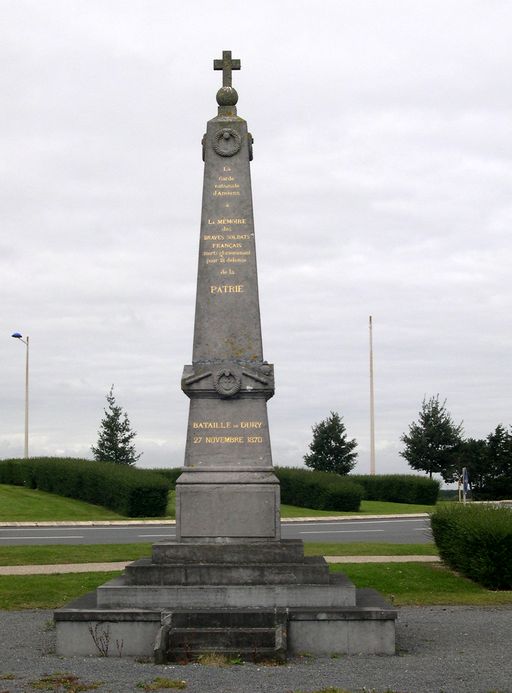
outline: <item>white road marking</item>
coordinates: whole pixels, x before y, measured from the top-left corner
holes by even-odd
[[[314,534],[335,533],[349,533],[372,532],[383,532],[386,530],[380,529],[366,529],[364,530],[331,530],[315,531],[309,530],[299,533],[304,534]]]
[[[171,534],[165,533],[167,534],[152,534],[136,535],[140,538],[144,538],[144,537],[148,538],[153,537],[176,537],[176,535],[175,534]]]
[[[16,536],[10,537],[2,536],[2,540],[17,539],[15,540],[26,539],[31,539],[29,540],[36,539],[80,539],[85,538],[81,535],[75,535],[57,536],[54,535],[50,536]]]
[[[413,518],[415,519],[393,520],[366,520],[344,521],[320,522],[303,522],[297,523],[297,526],[316,526],[320,525],[324,526],[335,525],[351,525],[374,524],[391,523],[398,524],[396,523],[423,522],[427,521],[423,518]]]
[[[114,525],[110,526],[100,526],[80,527],[81,531],[86,531],[109,530],[113,531],[124,530],[130,530],[130,531],[143,529],[145,525],[139,525],[124,527]],[[15,528],[11,527],[9,528],[0,528],[0,532],[10,532],[37,531],[37,527],[27,528],[28,527]],[[60,532],[65,531],[76,531],[77,527],[59,527],[55,530]],[[43,531],[51,531],[50,527],[45,527],[40,529]],[[164,524],[161,529],[167,529]],[[159,527],[155,527],[155,529],[160,529]]]

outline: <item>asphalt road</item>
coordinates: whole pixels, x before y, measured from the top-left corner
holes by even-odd
[[[431,540],[428,518],[371,519],[312,521],[282,523],[282,538],[299,538],[306,542],[336,542],[341,543],[356,542],[425,543]],[[119,525],[39,527],[35,526],[13,527],[0,527],[0,545],[83,544],[110,544],[154,542],[175,538],[175,525]]]

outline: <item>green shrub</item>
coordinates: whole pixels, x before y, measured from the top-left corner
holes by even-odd
[[[123,465],[72,458],[53,458],[12,459],[0,461],[0,483],[22,485],[104,506],[128,517],[164,516],[166,512],[168,491],[169,486],[167,480],[148,470],[143,470]]]
[[[512,510],[505,508],[499,508],[488,505],[464,505],[453,503],[439,508],[431,516],[432,532],[441,557],[449,566],[478,583],[490,589],[512,590]]]
[[[177,478],[181,475],[183,468],[179,467],[180,468],[154,468],[147,470],[158,474],[166,478],[169,484],[169,488],[173,490],[175,489],[176,483]]]
[[[305,470],[306,469],[275,467],[274,471],[280,482],[281,490],[281,502],[296,506],[323,510],[358,511],[363,494],[363,487],[346,477],[331,473]]]
[[[407,475],[391,474],[389,475],[349,475],[348,478],[363,486],[366,500],[372,500],[403,503],[435,505],[439,494],[440,482],[436,480],[414,475]]]

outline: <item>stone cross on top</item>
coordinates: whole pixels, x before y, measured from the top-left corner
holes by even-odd
[[[232,59],[231,55],[231,51],[223,51],[223,55],[222,59],[214,59],[214,70],[223,70],[223,87],[232,87],[232,70],[241,70],[241,64],[239,59]]]

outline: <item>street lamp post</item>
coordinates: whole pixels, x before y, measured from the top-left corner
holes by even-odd
[[[369,316],[369,343],[370,375],[370,474],[374,476],[376,472],[375,463],[375,423],[374,400],[374,380],[373,357],[373,333],[372,316]]]
[[[25,376],[25,427],[24,450],[24,457],[28,458],[29,454],[28,450],[29,432],[28,434],[29,428],[29,339],[28,335],[24,340],[20,333],[16,332],[11,335],[26,345],[26,353]]]

